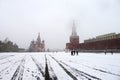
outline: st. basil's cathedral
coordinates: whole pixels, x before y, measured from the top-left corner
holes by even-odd
[[[29,48],[30,53],[31,52],[45,52],[45,44],[44,40],[41,41],[40,33],[39,33],[36,41],[33,40],[33,42],[32,40]]]

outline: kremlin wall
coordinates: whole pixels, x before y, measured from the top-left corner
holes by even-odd
[[[71,37],[70,35],[70,42],[68,43],[66,43],[66,50],[69,51],[73,50],[86,51],[106,51],[104,50],[111,51],[120,51],[120,32],[119,34],[113,33],[106,34],[97,36],[95,38],[87,39],[89,40],[84,40],[84,43],[79,43],[79,36],[77,34],[75,24],[74,22],[73,24]]]

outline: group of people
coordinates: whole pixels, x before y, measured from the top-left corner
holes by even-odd
[[[111,55],[113,55],[113,51],[110,51]],[[105,55],[107,54],[107,51],[104,51]]]
[[[78,51],[76,50],[72,50],[71,53],[72,56],[77,55],[78,55]]]

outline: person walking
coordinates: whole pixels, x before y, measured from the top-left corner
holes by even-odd
[[[77,56],[78,55],[78,51],[76,51]]]
[[[73,56],[73,51],[71,51],[71,55]]]

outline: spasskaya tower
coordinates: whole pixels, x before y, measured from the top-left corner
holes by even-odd
[[[72,32],[71,36],[70,37],[70,43],[66,43],[66,49],[71,50],[77,50],[79,45],[79,36],[77,35],[76,28],[75,21],[73,21]]]

